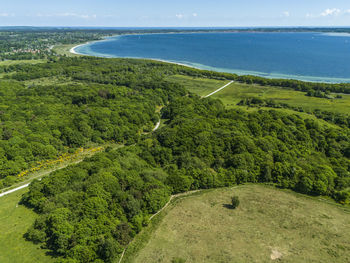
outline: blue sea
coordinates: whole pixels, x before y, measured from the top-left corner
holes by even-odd
[[[289,78],[309,81],[330,82],[350,82],[350,34],[295,33],[176,33],[172,34],[158,34],[124,35],[112,37],[99,41],[80,46],[75,49],[77,53],[102,57],[145,58],[161,60],[183,64],[202,69],[241,74],[248,74],[272,78]]]

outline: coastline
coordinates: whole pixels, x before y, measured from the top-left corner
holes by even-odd
[[[102,39],[79,44],[70,49],[70,53],[77,55],[97,57],[108,58],[116,58],[133,59],[148,60],[172,64],[186,67],[201,70],[211,71],[225,73],[234,74],[242,76],[249,75],[260,77],[268,79],[288,79],[301,81],[305,82],[326,83],[338,84],[341,83],[350,83],[350,79],[342,78],[323,77],[317,76],[291,75],[280,73],[255,72],[255,71],[232,69],[221,68],[217,68],[205,65],[188,62],[181,62],[171,61],[163,59],[157,58],[133,57],[121,57],[96,53],[84,54],[76,51],[77,48],[98,42],[104,41],[108,41],[113,38],[125,36],[136,35],[145,35],[168,34],[192,34],[192,32],[168,32],[169,33],[134,33],[120,34],[111,36],[107,36]],[[193,32],[194,33],[217,33],[215,32]],[[343,33],[343,38],[346,34],[350,38],[350,33]],[[326,33],[314,32],[323,35],[330,34]],[[238,32],[219,32],[222,33],[240,33]],[[338,36],[336,34],[330,33],[334,36]]]
[[[119,34],[110,36],[106,36],[99,40],[86,42],[87,43],[82,43],[75,46],[68,51],[71,53],[77,55],[85,55],[87,54],[82,54],[77,52],[75,49],[81,46],[84,46],[90,44],[97,43],[95,42],[107,41],[111,38],[119,37],[123,36],[140,35],[147,35],[168,34],[191,34],[212,33],[281,33],[283,32],[275,31],[268,32],[254,31],[238,31],[240,30],[232,31],[218,31],[212,30],[214,31],[196,31],[190,32],[192,31],[176,32],[165,32],[167,33],[162,32],[140,33],[133,33]],[[314,33],[316,33],[322,35],[332,36],[339,37],[350,37],[350,33],[326,32],[319,32],[315,31]],[[151,59],[149,60],[154,60],[162,62],[171,63],[194,68],[201,69],[196,67],[174,62],[158,59],[149,58]],[[284,33],[300,33],[296,32],[290,32],[287,31]],[[148,59],[146,58],[136,58],[139,59]],[[306,32],[305,33],[312,33],[310,32]],[[88,55],[86,56],[90,56],[92,55]]]
[[[75,49],[79,48],[79,47],[87,45],[98,41],[90,41],[88,42],[79,44],[73,47],[68,51],[71,53],[77,55],[83,55],[85,54],[78,53]],[[100,41],[102,40],[97,40]]]
[[[119,57],[101,56],[103,55],[100,56],[92,54],[85,54],[77,52],[76,49],[80,47],[98,42],[104,41],[108,41],[109,38],[117,37],[121,36],[134,35],[142,35],[140,34],[124,34],[122,35],[118,35],[105,37],[104,39],[94,41],[90,41],[85,43],[79,44],[73,47],[69,50],[69,52],[76,55],[89,56],[96,57],[115,58],[122,58],[124,57]],[[183,63],[178,62],[170,61],[154,58],[147,58],[131,57],[127,57],[131,59],[136,59],[151,60],[159,62],[168,63],[177,65],[191,68],[200,70],[204,70],[199,67],[194,66]],[[159,33],[146,33],[149,34],[161,34]],[[177,33],[173,33],[171,34],[175,34]]]
[[[81,46],[88,44],[89,42],[81,44],[80,44],[71,48],[69,51],[71,53],[77,55],[83,55],[75,51],[75,49]]]

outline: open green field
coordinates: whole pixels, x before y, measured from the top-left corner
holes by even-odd
[[[0,66],[6,66],[22,64],[33,64],[44,63],[47,61],[44,59],[34,59],[36,60],[32,59],[34,60],[12,60],[0,61]]]
[[[349,113],[350,107],[350,95],[342,95],[343,99],[330,99],[311,97],[305,96],[305,92],[300,92],[289,89],[267,86],[262,86],[255,84],[245,84],[236,82],[212,96],[212,98],[220,99],[227,107],[235,107],[238,102],[245,98],[257,97],[263,99],[272,99],[277,102],[284,103],[294,106],[301,107],[307,110],[313,110],[317,109],[341,113]],[[168,77],[169,80],[184,84],[187,89],[201,96],[209,94],[222,86],[227,82],[202,78],[196,78],[180,75]]]
[[[44,63],[47,61],[43,59],[38,59],[36,60],[12,60],[0,61],[0,66],[8,66],[22,64],[33,64]],[[9,73],[0,73],[0,78],[2,78],[6,75],[9,75],[15,73],[13,72]]]
[[[63,77],[59,76],[55,76],[53,77],[46,77],[30,80],[24,81],[22,82],[26,85],[60,85],[75,84],[79,84],[79,82],[75,81],[73,81],[70,79]]]
[[[180,75],[171,75],[173,76],[169,76],[165,79],[181,84],[182,85],[188,90],[201,96],[203,96],[207,95],[223,86],[229,82],[230,81],[224,80],[220,80],[201,78],[192,77]]]
[[[24,234],[27,230],[34,222],[36,215],[34,212],[19,204],[18,203],[23,193],[27,192],[26,188],[21,190],[0,198],[0,263],[22,263],[29,262],[27,263],[38,262],[51,262],[55,261],[51,257],[46,255],[46,250],[41,249],[39,245],[35,245],[31,242],[26,241],[23,237]]]
[[[219,189],[201,192],[185,198],[175,200],[169,207],[160,214],[160,219],[156,225],[151,225],[142,232],[146,232],[150,228],[154,230],[148,234],[149,239],[138,253],[130,254],[126,251],[125,262],[259,262],[350,262],[350,210],[315,198],[305,196],[288,191],[279,190],[268,186],[252,185],[246,185],[227,189]],[[235,211],[226,207],[230,202],[232,195],[238,195],[240,199],[240,205]],[[138,243],[143,234],[141,233],[132,244]]]

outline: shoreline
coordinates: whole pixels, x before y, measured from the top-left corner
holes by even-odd
[[[76,51],[75,50],[76,48],[89,44],[94,42],[85,42],[87,43],[83,43],[75,46],[70,49],[69,52],[76,55],[85,55],[83,54],[79,53]]]
[[[109,38],[124,36],[131,35],[146,35],[144,34],[125,34],[123,35],[118,35],[107,37],[106,37],[103,39],[94,41],[90,41],[85,43],[79,44],[73,47],[69,50],[69,52],[75,55],[87,56],[107,58],[125,58],[123,57],[114,57],[100,56],[93,54],[86,54],[80,53],[75,50],[76,49],[82,46],[89,45],[87,44],[92,44],[97,42],[108,41]],[[125,57],[126,60],[128,58],[133,59],[137,59],[150,60],[160,62],[173,64],[177,65],[191,68],[200,70],[204,70],[199,67],[197,67],[183,63],[177,62],[154,58],[148,58],[130,57]],[[161,34],[159,33],[146,33],[149,34]]]
[[[134,57],[119,57],[110,55],[98,54],[100,53],[92,54],[83,54],[76,51],[79,47],[103,41],[108,41],[112,38],[134,35],[144,35],[167,34],[182,34],[205,33],[217,33],[215,32],[170,32],[166,33],[136,33],[120,34],[111,36],[107,36],[102,39],[79,44],[71,48],[69,52],[75,55],[90,56],[94,57],[107,58],[135,59],[157,61],[157,62],[168,63],[172,64],[186,67],[200,70],[211,71],[224,73],[235,74],[241,76],[246,76],[248,75],[260,77],[268,79],[284,79],[295,80],[305,82],[324,83],[337,84],[346,83],[350,83],[350,79],[343,78],[339,78],[312,76],[306,76],[290,75],[279,73],[274,73],[258,72],[246,70],[241,70],[220,68],[216,68],[209,66],[200,64],[197,66],[191,63],[170,61],[168,60],[156,58]],[[325,33],[315,32],[315,33],[325,35],[332,33]],[[241,33],[239,32],[218,32],[221,33]],[[279,32],[267,32],[270,33],[281,33]],[[348,35],[350,38],[350,32]]]

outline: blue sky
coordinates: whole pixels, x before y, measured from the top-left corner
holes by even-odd
[[[172,1],[162,0],[97,0],[13,0],[7,1],[1,0],[0,11],[0,26],[22,25],[27,26],[95,26],[132,27],[216,27],[261,26],[350,26],[350,0],[344,0],[226,0],[176,0]]]

